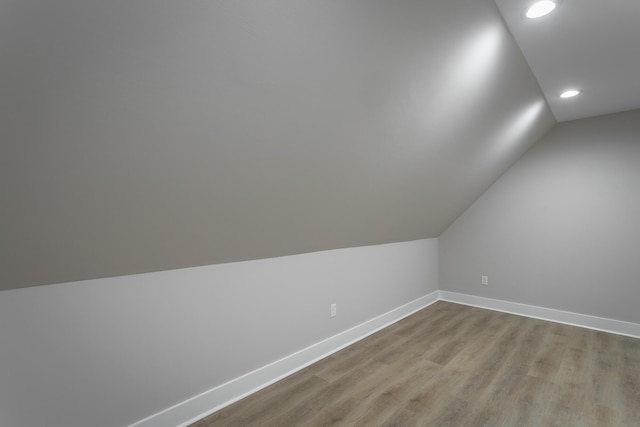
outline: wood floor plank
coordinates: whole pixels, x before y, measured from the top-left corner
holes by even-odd
[[[628,425],[633,425],[640,426],[640,340],[634,340],[627,338],[623,338],[615,341],[618,348],[618,372],[616,373],[618,406],[617,411],[622,422]]]
[[[249,426],[273,427],[290,426],[316,427],[323,426],[469,426],[514,426],[640,427],[640,340],[576,327],[440,301],[274,384],[195,423],[190,427]]]
[[[529,371],[529,375],[538,377],[544,380],[552,382],[558,371],[566,349],[562,337],[553,333],[551,328],[547,328],[544,338],[539,347],[537,356]]]

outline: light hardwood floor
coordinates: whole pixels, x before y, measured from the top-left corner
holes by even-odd
[[[245,426],[564,426],[640,426],[640,340],[622,336],[440,301],[329,357],[195,423],[190,427]]]

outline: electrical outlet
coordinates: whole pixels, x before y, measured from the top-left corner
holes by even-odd
[[[487,286],[489,283],[489,281],[488,276],[481,276],[481,285],[483,285]]]
[[[330,317],[336,317],[337,313],[337,304],[333,303],[330,307]]]

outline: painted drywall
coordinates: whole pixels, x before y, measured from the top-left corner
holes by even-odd
[[[496,0],[497,5],[538,81],[557,120],[565,121],[597,116],[640,108],[640,87],[637,83],[637,76],[640,71],[640,44],[638,40],[638,17],[640,13],[640,2],[624,0],[607,0],[605,8],[600,0],[556,0],[557,8],[550,14],[541,19],[523,19],[523,11],[532,4],[534,0]],[[579,99],[569,103],[558,95],[572,87],[583,90]]]
[[[537,83],[492,0],[346,0],[235,0],[231,1],[107,0],[23,0],[2,2],[0,17],[0,130],[0,289],[80,280],[435,237],[555,122]]]
[[[285,257],[4,291],[0,292],[0,426],[29,427],[44,425],[51,427],[113,427],[129,425],[207,390],[418,298],[437,290],[438,246],[437,238],[400,243],[328,251]],[[337,318],[329,317],[331,303],[337,303]]]
[[[640,110],[559,124],[506,173],[440,236],[440,289],[636,323],[640,323],[640,257]],[[489,286],[480,286],[481,275],[489,275]]]

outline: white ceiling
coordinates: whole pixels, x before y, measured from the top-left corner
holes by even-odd
[[[523,11],[533,0],[496,0],[498,7],[538,81],[557,120],[564,121],[640,108],[640,0],[561,0],[555,11],[544,17],[534,20],[523,18]],[[583,91],[577,98],[561,99],[558,95],[565,89],[575,87]]]

